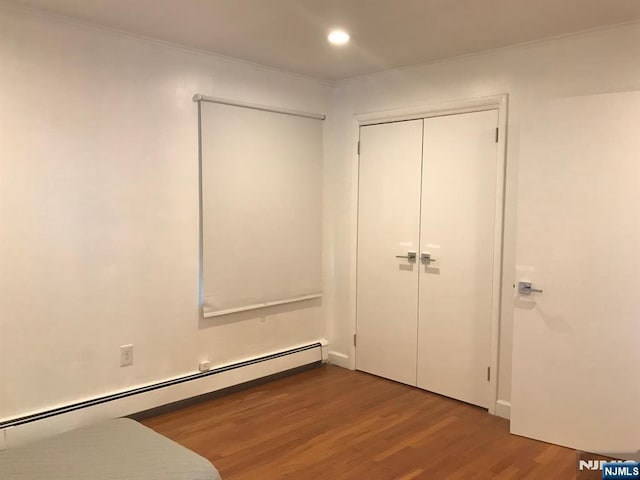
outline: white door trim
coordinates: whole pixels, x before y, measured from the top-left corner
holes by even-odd
[[[498,367],[500,320],[501,316],[501,299],[503,252],[504,218],[507,122],[508,104],[508,94],[455,101],[354,115],[353,127],[351,205],[351,215],[350,276],[349,301],[350,307],[350,322],[354,327],[354,335],[356,328],[357,250],[358,238],[359,159],[358,147],[360,126],[367,125],[482,111],[498,110],[498,141],[496,191],[494,265],[494,280],[492,300],[490,359],[491,376],[490,383],[489,413],[496,415],[496,404],[498,397]],[[356,346],[351,344],[349,359],[349,368],[355,369]]]

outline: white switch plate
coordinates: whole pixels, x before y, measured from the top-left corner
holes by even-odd
[[[120,345],[120,367],[128,366],[133,364],[133,344],[129,344],[125,345]]]

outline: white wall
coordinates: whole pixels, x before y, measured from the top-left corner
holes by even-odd
[[[353,213],[355,197],[351,194],[355,171],[352,167],[355,148],[354,114],[508,93],[510,97],[508,132],[507,173],[504,254],[504,280],[500,344],[499,401],[509,403],[511,387],[511,353],[515,243],[517,224],[517,177],[520,119],[530,104],[540,98],[555,97],[640,89],[640,24],[595,32],[433,64],[391,71],[346,81],[338,85],[333,94],[333,105],[326,128],[330,138],[325,151],[325,179],[328,196],[325,208],[326,223],[331,226],[330,237],[326,242],[328,263],[325,270],[331,277],[332,288],[326,296],[330,349],[353,360],[352,335],[355,330],[353,297],[350,293],[355,225]]]
[[[330,88],[312,80],[65,21],[0,5],[0,420],[196,370],[199,359],[209,358],[214,366],[321,338],[325,333],[321,301],[273,309],[265,319],[254,313],[209,321],[199,320],[198,293],[198,191],[196,106],[190,99],[195,92],[306,111],[326,111]],[[119,345],[134,343],[134,366],[119,368]]]

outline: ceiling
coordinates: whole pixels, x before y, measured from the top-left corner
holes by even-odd
[[[237,58],[325,80],[336,80],[498,48],[558,35],[640,19],[640,1],[636,0],[9,0],[13,3],[44,10],[140,35]],[[347,46],[334,47],[325,40],[328,30],[339,26],[350,32],[352,40]]]

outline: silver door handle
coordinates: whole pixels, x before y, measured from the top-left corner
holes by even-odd
[[[432,262],[434,262],[437,260],[436,259],[431,257],[431,253],[423,252],[422,252],[420,257],[423,264],[427,265]]]
[[[396,258],[402,258],[406,259],[410,261],[415,261],[417,257],[417,252],[412,251],[408,251],[406,256],[398,255],[396,255]]]
[[[518,281],[518,290],[519,294],[524,295],[529,295],[532,293],[543,293],[543,290],[534,288],[531,282],[522,281]]]

